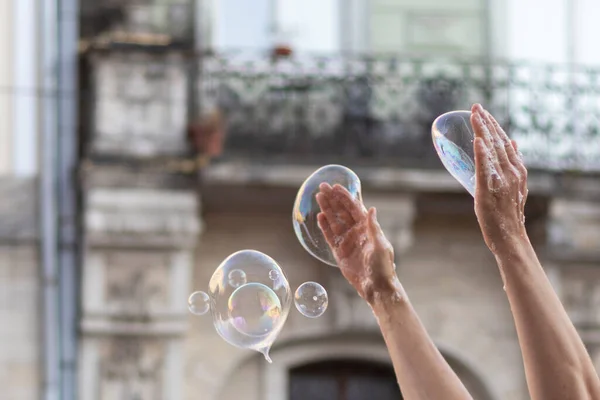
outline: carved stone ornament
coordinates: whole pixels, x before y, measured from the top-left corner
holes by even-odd
[[[116,337],[109,341],[105,342],[101,361],[100,374],[100,400],[163,400],[163,375],[165,346],[159,340],[142,340]]]

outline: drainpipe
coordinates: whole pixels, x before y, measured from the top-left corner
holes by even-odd
[[[59,279],[60,335],[60,374],[61,400],[75,400],[77,396],[78,314],[80,301],[79,300],[79,246],[81,235],[78,207],[78,192],[75,179],[78,159],[78,73],[79,0],[58,0],[58,57],[59,61],[57,73],[59,92],[58,100],[57,149],[57,157],[58,239]]]
[[[44,0],[40,5],[39,21],[41,50],[40,55],[40,76],[42,89],[40,124],[41,137],[40,156],[41,161],[40,178],[40,251],[43,293],[42,299],[43,321],[43,370],[42,399],[47,400],[76,400],[77,321],[78,289],[77,269],[78,245],[77,194],[74,180],[77,157],[77,78],[78,4],[76,0]]]
[[[41,3],[39,17],[41,51],[40,52],[40,76],[42,91],[40,121],[41,128],[40,153],[40,184],[39,203],[41,276],[43,291],[41,308],[43,315],[42,335],[43,339],[43,368],[42,395],[44,400],[60,400],[59,328],[58,324],[59,316],[59,300],[57,244],[56,197],[55,167],[56,159],[55,147],[56,143],[57,113],[56,106],[57,78],[55,73],[58,63],[56,43],[57,35],[57,5],[55,0],[46,0]]]

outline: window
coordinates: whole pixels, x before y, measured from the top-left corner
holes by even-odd
[[[488,20],[488,0],[455,0],[451,2],[440,0],[423,1],[419,0],[348,0],[348,6],[341,10],[341,26],[343,46],[345,50],[356,51],[371,51],[376,53],[457,56],[485,56],[489,46],[490,24]]]
[[[381,400],[395,400],[402,399],[393,368],[384,364],[354,360],[335,360],[309,364],[290,370],[290,400],[370,400],[374,399]]]

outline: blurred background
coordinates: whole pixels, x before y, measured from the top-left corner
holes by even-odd
[[[540,258],[594,359],[600,368],[600,54],[598,47],[600,3],[592,0],[101,0],[0,0],[0,398],[8,400],[236,400],[383,400],[400,398],[393,371],[374,317],[335,269],[315,261],[300,245],[293,232],[290,218],[295,194],[302,181],[323,164],[342,163],[362,177],[365,204],[378,207],[381,224],[396,248],[398,274],[430,334],[477,400],[524,400],[528,398],[520,353],[511,316],[495,262],[483,243],[473,212],[473,199],[445,170],[433,150],[430,127],[437,115],[482,102],[520,145],[530,172],[527,226]],[[268,364],[260,354],[231,347],[216,334],[210,316],[196,317],[187,312],[187,297],[193,290],[206,290],[213,271],[226,256],[240,249],[255,249],[273,256],[287,273],[292,289],[308,279],[322,283],[329,293],[329,308],[323,317],[311,321],[293,310],[271,353],[274,364]]]

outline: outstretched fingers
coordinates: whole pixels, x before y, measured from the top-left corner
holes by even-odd
[[[517,151],[516,151],[512,140],[508,136],[504,130],[493,116],[486,110],[486,114],[494,126],[500,138],[503,143],[505,152],[506,152],[508,159],[512,166],[518,169],[518,164],[520,164],[520,158]]]
[[[333,186],[333,192],[338,202],[350,216],[354,223],[360,222],[364,217],[364,208],[358,199],[354,199],[348,190],[342,186],[338,184]]]
[[[482,116],[484,111],[482,106],[479,104],[473,104],[471,111],[471,124],[474,130],[475,137],[481,138],[484,142],[486,146],[490,151],[493,158],[496,158],[495,149],[493,145],[492,133],[484,120]]]
[[[481,117],[488,128],[490,132],[494,150],[498,159],[498,164],[503,172],[507,172],[513,168],[507,152],[506,145],[510,145],[508,138],[498,123],[487,110],[482,110],[480,113]]]
[[[320,184],[321,191],[316,196],[316,200],[322,212],[327,218],[328,224],[333,233],[339,236],[345,229],[344,223],[341,218],[339,218],[338,207],[334,208],[334,204],[332,204],[332,188],[327,184]]]
[[[322,212],[317,215],[317,220],[319,227],[323,233],[324,237],[328,244],[332,249],[335,248],[337,235],[333,231],[331,228],[331,225],[325,213]]]
[[[484,188],[493,189],[490,184],[492,180],[492,175],[494,171],[494,167],[490,160],[491,157],[488,149],[483,139],[477,136],[474,141],[474,149],[476,168],[475,174],[476,176],[476,188],[479,190],[484,190]]]
[[[512,150],[514,154],[514,160],[513,164],[521,174],[522,177],[525,181],[527,177],[527,169],[526,169],[524,161],[520,152],[518,149],[518,145],[517,145],[516,141],[512,140],[510,142]]]
[[[367,221],[368,233],[373,242],[376,246],[383,243],[381,239],[384,235],[383,231],[377,219],[377,212],[376,208],[372,207],[368,210]]]
[[[337,221],[345,228],[352,225],[354,223],[354,219],[348,209],[348,207],[345,203],[342,194],[339,189],[335,188],[340,185],[336,185],[332,188],[329,184],[321,184],[320,187],[321,192],[325,193],[327,197],[328,202],[335,214]]]

